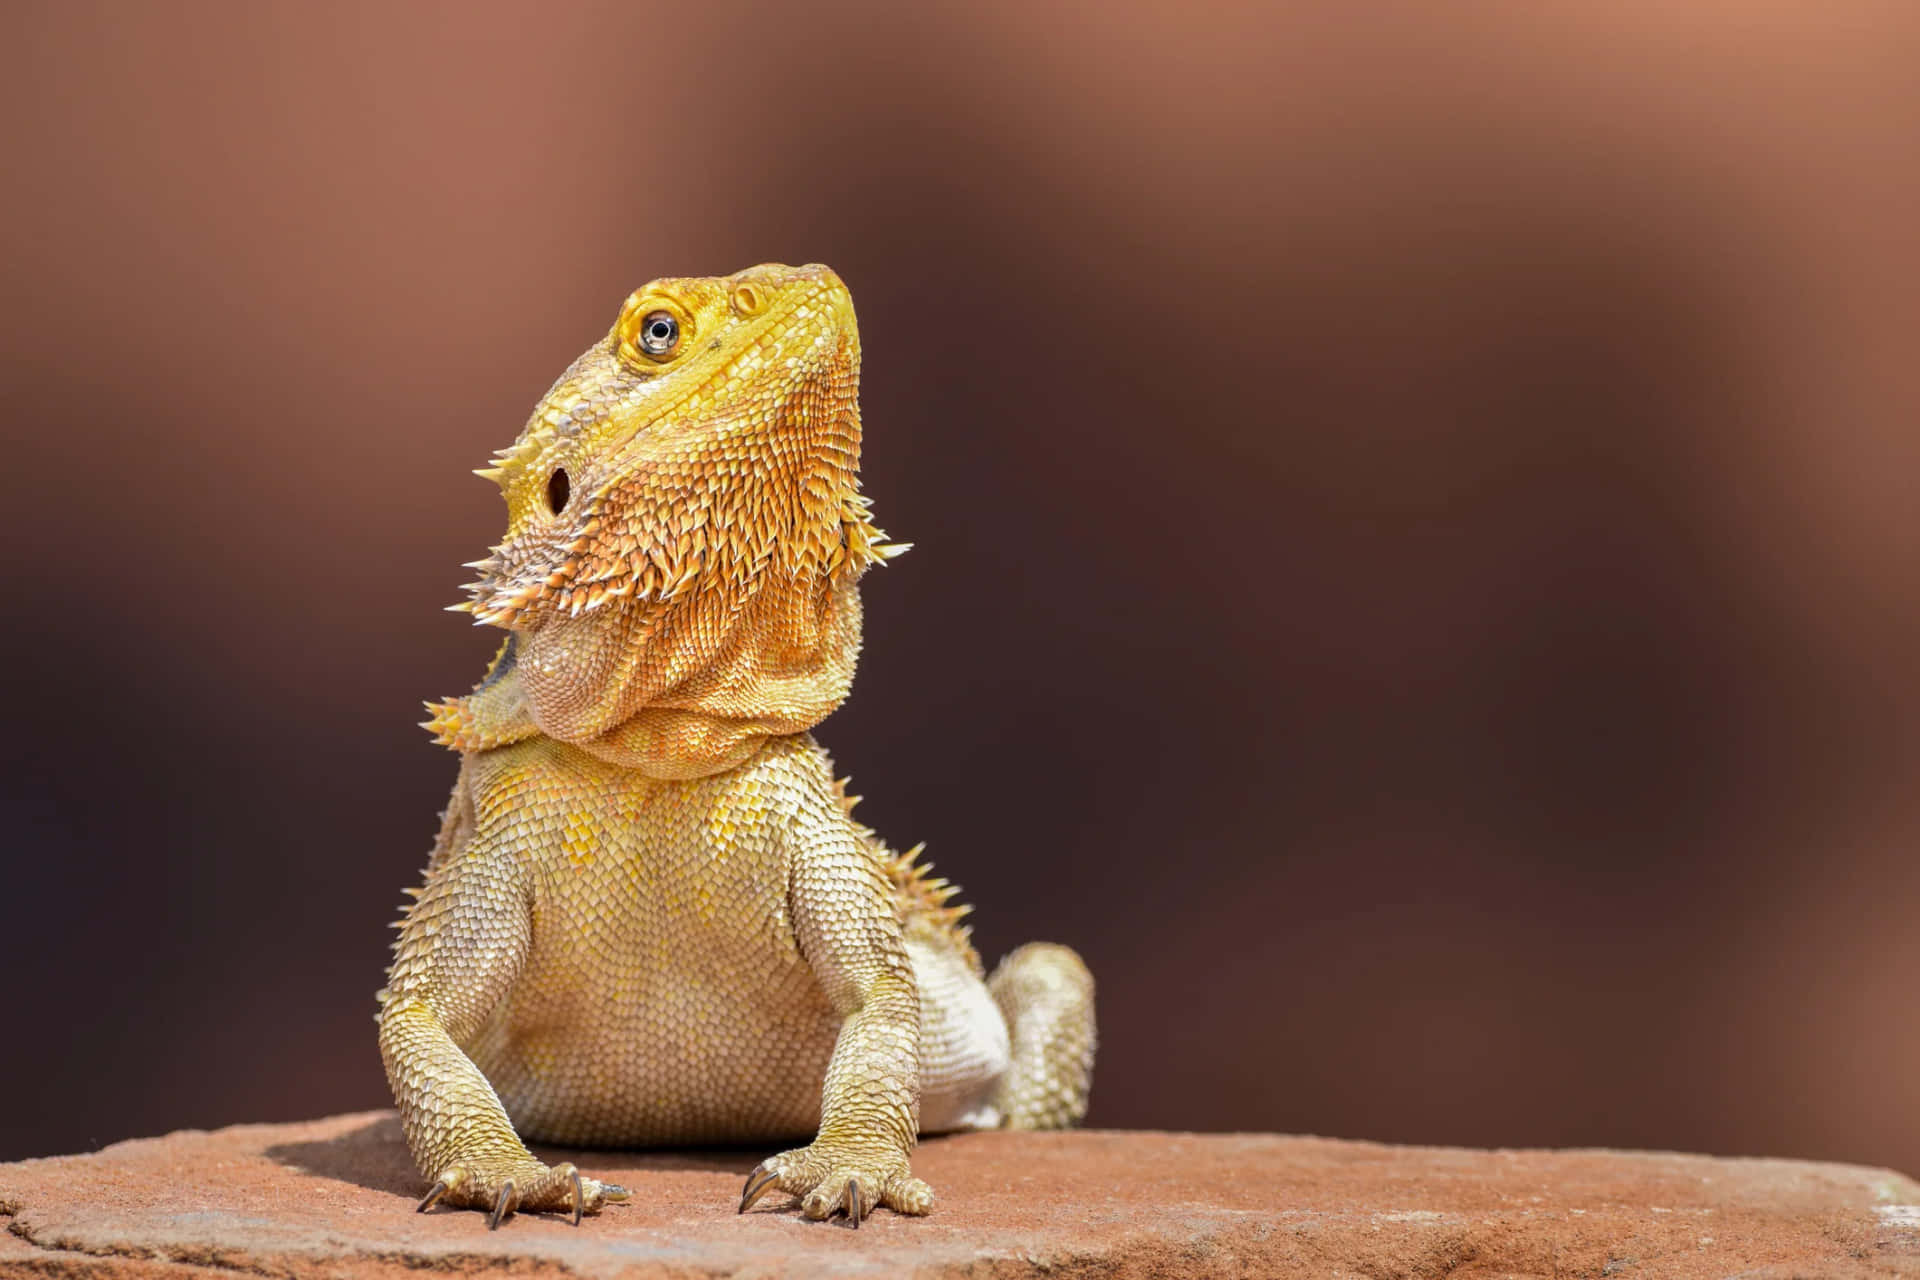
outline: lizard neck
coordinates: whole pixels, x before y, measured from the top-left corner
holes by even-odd
[[[683,780],[724,772],[744,763],[772,738],[806,731],[818,718],[730,718],[682,708],[654,707],[644,709],[600,736],[583,740],[561,739],[599,759],[661,780]],[[426,724],[440,743],[464,753],[489,750],[545,734],[532,716],[517,676],[510,673],[467,696],[429,705],[435,717]]]
[[[602,760],[662,780],[679,780],[701,777],[730,770],[746,762],[782,728],[759,720],[734,720],[681,709],[648,708],[599,738],[575,744],[581,749]],[[784,732],[800,732],[811,726],[799,725]]]
[[[850,688],[861,637],[858,589],[850,579],[837,584],[788,584],[759,594],[749,606],[636,627],[628,634],[646,636],[646,643],[616,658],[619,649],[601,650],[597,661],[588,640],[622,633],[598,630],[563,636],[565,661],[543,660],[541,641],[553,641],[553,632],[513,635],[473,694],[428,706],[434,717],[426,725],[441,743],[460,751],[488,750],[540,734],[569,744],[607,762],[661,779],[690,779],[737,768],[770,739],[809,731],[841,704]],[[569,684],[583,670],[607,670],[616,676],[590,691]]]

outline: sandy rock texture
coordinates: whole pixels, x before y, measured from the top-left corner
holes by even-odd
[[[411,1212],[423,1189],[389,1111],[286,1125],[253,1125],[122,1143],[93,1154],[0,1164],[0,1275],[167,1278],[218,1271],[285,1277],[394,1277],[426,1270],[493,1276],[1105,1277],[1920,1276],[1920,1184],[1895,1172],[1832,1164],[1602,1151],[1484,1151],[1399,1147],[1298,1137],[1121,1132],[971,1135],[927,1141],[914,1164],[940,1195],[932,1217],[915,1221],[880,1212],[861,1229],[808,1222],[774,1197],[743,1217],[734,1212],[742,1180],[764,1151],[566,1153],[587,1171],[631,1186],[635,1197],[576,1228],[560,1217],[513,1216],[495,1233],[472,1211]]]

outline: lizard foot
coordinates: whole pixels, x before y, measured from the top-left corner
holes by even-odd
[[[490,1229],[497,1229],[504,1217],[515,1212],[569,1212],[577,1226],[584,1214],[597,1214],[607,1203],[627,1199],[630,1193],[624,1187],[581,1176],[573,1164],[565,1163],[550,1167],[530,1159],[517,1162],[485,1165],[457,1164],[441,1170],[436,1181],[416,1207],[418,1213],[443,1203],[450,1207],[486,1210]]]
[[[934,1196],[928,1184],[912,1175],[905,1155],[884,1149],[843,1147],[817,1141],[807,1147],[785,1152],[763,1161],[746,1180],[739,1209],[742,1214],[772,1189],[800,1199],[802,1212],[808,1219],[823,1220],[843,1212],[855,1228],[876,1206],[883,1205],[897,1213],[916,1216],[928,1213]]]

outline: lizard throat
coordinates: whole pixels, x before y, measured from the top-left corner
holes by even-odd
[[[742,610],[707,592],[668,607],[665,616],[629,617],[625,628],[603,613],[512,635],[473,694],[430,705],[426,726],[440,743],[461,752],[482,751],[541,735],[569,743],[604,761],[667,780],[706,776],[739,766],[770,739],[808,731],[841,705],[850,689],[860,642],[861,613],[856,581],[847,579],[769,584]]]

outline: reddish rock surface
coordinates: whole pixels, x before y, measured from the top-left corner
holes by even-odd
[[[0,1165],[0,1274],[169,1278],[208,1268],[287,1277],[393,1276],[425,1269],[481,1274],[616,1276],[1427,1276],[1920,1276],[1920,1184],[1893,1172],[1841,1165],[1596,1151],[1520,1152],[1414,1148],[1277,1136],[1099,1132],[973,1135],[927,1141],[914,1163],[940,1194],[933,1216],[911,1221],[880,1212],[862,1230],[807,1222],[771,1201],[742,1218],[732,1208],[758,1152],[577,1153],[582,1168],[631,1186],[635,1198],[576,1228],[554,1216],[513,1217],[494,1233],[471,1211],[411,1212],[422,1189],[391,1114],[381,1111],[294,1125],[240,1127],[122,1143],[94,1154]]]

